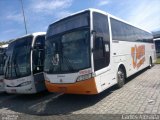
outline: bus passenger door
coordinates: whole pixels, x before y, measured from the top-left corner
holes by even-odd
[[[108,16],[98,13],[94,12],[93,15],[93,25],[94,39],[94,43],[93,47],[94,46],[93,50],[94,60],[94,67],[95,71],[99,70],[108,66],[110,62],[110,42],[109,31],[108,20]]]
[[[45,36],[38,36],[35,41],[33,51],[33,57],[32,55],[33,63],[32,62],[33,70],[33,74],[35,85],[37,92],[41,91],[45,89],[44,77],[43,73],[44,59],[44,48],[45,42],[44,44],[45,40]]]
[[[108,57],[108,53],[109,52],[105,51],[105,44],[103,38],[104,37],[96,37],[94,41],[94,45],[95,43],[93,52],[94,58],[94,67],[95,71],[99,70],[103,68],[107,67],[108,63],[108,59],[107,55]]]
[[[99,87],[103,90],[109,87],[114,84],[113,82],[114,76],[112,70],[109,66],[110,62],[110,39],[109,32],[108,17],[109,16],[105,15],[99,13],[93,12],[93,32],[92,30],[93,38],[93,47],[94,71],[95,71],[97,75],[96,80],[99,81],[100,85]]]

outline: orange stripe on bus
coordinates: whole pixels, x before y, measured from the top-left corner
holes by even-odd
[[[53,92],[58,92],[58,93],[60,92],[70,94],[98,94],[98,92],[96,86],[95,79],[93,78],[88,79],[83,81],[80,81],[75,83],[67,84],[57,84],[51,83],[46,80],[45,81],[46,86],[48,90],[48,91]]]

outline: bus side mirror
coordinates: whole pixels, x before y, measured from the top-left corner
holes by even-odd
[[[93,31],[92,29],[91,34],[96,35],[96,31],[94,29]]]
[[[91,33],[93,36],[94,41],[95,40],[97,32],[94,30],[92,30]]]

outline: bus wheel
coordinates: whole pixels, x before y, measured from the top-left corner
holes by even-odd
[[[123,87],[124,83],[125,85],[125,80],[126,76],[125,78],[125,73],[123,69],[121,68],[119,68],[117,74],[117,83],[118,81],[117,86],[119,88]]]
[[[149,62],[149,68],[151,69],[153,65],[151,56]]]

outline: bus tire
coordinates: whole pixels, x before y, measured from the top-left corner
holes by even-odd
[[[153,66],[152,58],[150,56],[149,63],[149,68],[151,69]]]
[[[125,73],[124,69],[120,68],[119,67],[117,74],[117,87],[120,88],[124,86],[126,77],[125,74]]]

